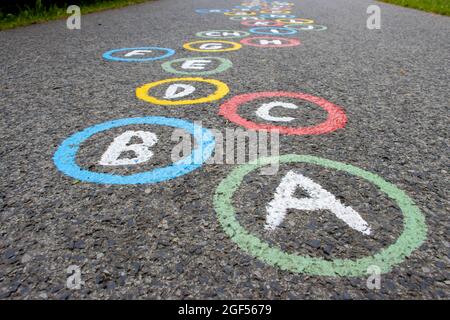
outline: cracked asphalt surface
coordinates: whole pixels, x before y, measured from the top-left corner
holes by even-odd
[[[199,31],[250,29],[222,13],[199,14],[194,11],[201,8],[229,9],[242,3],[238,0],[158,0],[138,5],[82,16],[81,30],[67,30],[65,19],[1,32],[0,127],[0,298],[7,299],[202,299],[448,299],[450,295],[449,140],[450,18],[367,0],[293,0],[292,14],[327,27],[324,31],[300,31],[285,38],[300,39],[302,45],[283,48],[261,48],[243,45],[238,51],[206,53],[183,50],[184,43],[206,39],[195,36]],[[322,135],[280,135],[280,154],[310,155],[352,165],[375,174],[399,188],[413,201],[425,218],[426,240],[381,277],[381,288],[376,291],[365,286],[368,276],[322,276],[283,269],[280,265],[267,263],[242,249],[225,231],[213,202],[217,186],[239,165],[227,164],[210,164],[174,179],[154,184],[116,185],[84,182],[64,174],[56,168],[52,158],[58,147],[69,136],[94,125],[121,118],[160,116],[201,122],[206,129],[240,128],[218,114],[219,105],[237,95],[264,91],[301,92],[323,98],[343,108],[349,121],[344,128]],[[403,215],[397,203],[365,179],[318,165],[281,163],[277,175],[264,176],[255,171],[248,173],[232,198],[237,220],[243,228],[272,246],[293,254],[329,260],[348,259],[353,260],[372,255],[395,243],[406,227]],[[208,103],[180,106],[150,104],[137,98],[134,90],[146,83],[183,76],[165,72],[160,65],[169,60],[201,56],[215,56],[229,59],[234,65],[224,72],[206,76],[226,83],[231,90],[224,99]],[[375,231],[368,237],[357,232],[325,210],[307,211],[291,209],[281,227],[269,234],[264,228],[265,209],[285,173],[294,169],[300,171],[360,213]],[[91,137],[81,145],[76,163],[86,169],[119,174],[132,174],[167,165],[174,145],[167,128],[153,125],[135,125],[132,129],[149,130],[158,134],[160,140],[153,150],[156,156],[146,164],[121,168],[99,168],[96,163],[112,140],[126,129],[116,128]],[[147,63],[116,62],[104,60],[101,55],[108,50],[144,46],[162,47],[177,50],[172,57]],[[296,116],[294,126],[311,126],[324,120],[327,114],[310,104],[300,103],[302,110],[278,110],[277,116]],[[381,7],[381,30],[366,29],[367,7],[372,4]],[[72,265],[80,267],[83,284],[78,291],[67,288],[67,268]],[[245,104],[241,114],[254,121],[256,102]],[[208,86],[200,86],[195,94],[210,94]]]

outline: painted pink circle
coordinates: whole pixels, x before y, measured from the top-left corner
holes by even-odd
[[[245,38],[240,41],[241,44],[258,47],[271,48],[288,47],[300,45],[300,40],[296,39],[288,38],[273,37],[269,36],[265,37],[264,36],[261,36],[257,37],[251,37]],[[280,45],[272,44],[267,45],[257,44],[251,41],[256,40],[254,39],[275,40],[280,40],[285,43]]]
[[[254,24],[260,22],[266,22],[271,24],[262,25],[258,25],[260,26],[266,27],[274,27],[278,26],[281,27],[285,25],[285,23],[280,22],[272,20],[245,20],[241,22],[241,24],[247,26],[252,26],[252,27],[257,26],[259,26]]]
[[[293,135],[316,135],[328,133],[345,127],[347,122],[347,118],[343,108],[332,103],[322,98],[303,93],[285,92],[260,92],[258,93],[244,94],[233,97],[220,106],[219,114],[229,120],[250,130],[258,130],[271,131],[278,130],[280,134]],[[239,107],[243,104],[259,98],[270,98],[273,97],[285,97],[308,101],[324,109],[328,114],[327,119],[323,122],[317,125],[308,127],[296,127],[278,126],[267,124],[256,123],[243,118],[237,113]]]

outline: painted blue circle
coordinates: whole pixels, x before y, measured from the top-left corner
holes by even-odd
[[[108,51],[103,54],[103,58],[107,60],[115,61],[128,62],[142,62],[158,60],[166,58],[171,56],[175,54],[175,50],[167,48],[151,47],[140,47],[138,48],[126,48],[116,49]],[[115,53],[125,51],[132,51],[134,50],[157,50],[165,52],[163,55],[155,57],[141,58],[132,58],[116,57],[112,55]]]
[[[288,18],[286,19],[296,18],[296,16],[295,15],[281,14],[261,14],[259,17],[263,19],[275,19]]]
[[[225,9],[196,9],[195,12],[200,13],[223,13],[228,12],[231,10]]]
[[[298,31],[294,29],[283,27],[258,27],[248,30],[251,32],[256,34],[273,35],[281,35],[279,36],[285,35],[289,35],[297,33]],[[279,33],[275,33],[265,30],[274,30],[272,29],[282,30],[288,32]]]
[[[188,121],[176,118],[158,117],[149,116],[140,118],[128,118],[115,120],[102,123],[92,126],[74,134],[65,140],[59,147],[53,156],[53,160],[57,168],[65,174],[74,178],[82,181],[103,184],[147,184],[156,183],[172,179],[190,172],[202,166],[205,161],[211,156],[215,146],[215,140],[213,135],[209,130]],[[125,176],[95,172],[83,169],[76,164],[76,156],[81,143],[95,134],[103,131],[128,125],[136,125],[138,124],[152,124],[173,127],[183,129],[193,135],[198,147],[192,151],[190,155],[168,166],[149,171]]]

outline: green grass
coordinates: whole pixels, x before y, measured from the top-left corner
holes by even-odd
[[[440,14],[450,16],[450,0],[380,0],[380,1],[388,3],[400,5],[401,6],[413,8],[421,10]]]
[[[40,0],[36,0],[36,4],[33,8],[27,7],[21,10],[16,14],[5,14],[0,11],[0,30],[10,29],[16,27],[39,23],[62,18],[66,18],[70,16],[66,11],[68,7],[60,7],[53,5],[49,7],[45,7],[42,5]],[[88,4],[80,5],[81,15],[104,10],[123,7],[128,5],[146,2],[151,0],[101,0]]]

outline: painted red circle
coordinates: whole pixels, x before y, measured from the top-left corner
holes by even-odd
[[[288,38],[273,37],[269,36],[265,37],[263,36],[260,36],[256,37],[251,37],[245,38],[240,41],[241,44],[258,47],[271,48],[288,47],[300,45],[300,40],[296,39]],[[263,45],[252,42],[252,41],[256,39],[275,40],[280,40],[285,43],[280,45],[274,44]]]
[[[281,27],[285,25],[284,23],[272,20],[245,20],[240,23],[246,26],[250,26],[254,27],[255,26],[270,27],[274,27],[278,26]],[[268,23],[265,25],[256,25],[254,24],[259,22],[263,22]]]
[[[280,134],[293,135],[318,135],[334,131],[338,129],[344,128],[347,122],[347,118],[343,108],[332,103],[322,98],[303,93],[285,92],[258,92],[260,93],[255,93],[239,95],[232,98],[220,106],[219,114],[229,120],[250,130],[264,130],[269,131],[278,130]],[[328,114],[327,119],[323,122],[317,125],[308,127],[296,127],[278,126],[267,124],[256,123],[243,118],[237,113],[239,106],[243,104],[259,98],[270,98],[273,97],[285,97],[298,99],[310,102],[319,106],[325,110]]]

